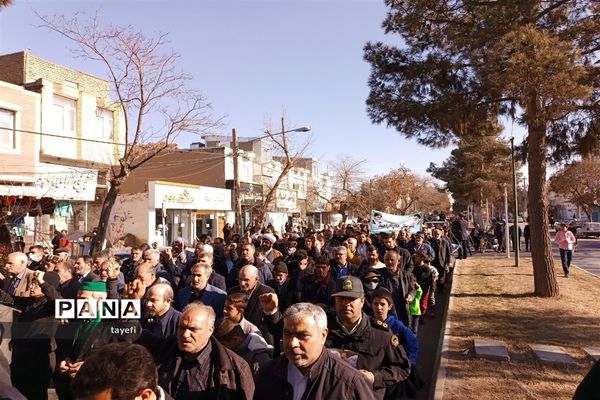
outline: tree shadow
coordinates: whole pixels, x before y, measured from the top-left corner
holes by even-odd
[[[527,298],[536,297],[534,293],[474,293],[452,293],[450,297],[463,298],[505,298],[509,299],[522,298]]]

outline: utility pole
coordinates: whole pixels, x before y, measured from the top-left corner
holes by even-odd
[[[518,206],[517,193],[518,189],[517,184],[515,167],[514,150],[514,137],[511,137],[511,155],[512,167],[513,189],[513,215],[514,223],[513,238],[513,242],[515,245],[514,253],[515,251],[515,267],[519,267],[520,236],[518,232],[519,228],[518,223]]]
[[[509,227],[508,206],[507,184],[504,184],[504,194],[505,216],[505,244],[506,248],[507,258],[510,258],[510,242]]]
[[[242,226],[241,216],[242,214],[241,209],[240,192],[239,169],[239,156],[238,139],[236,129],[232,129],[232,141],[233,163],[233,192],[234,214],[234,232],[241,234],[243,234],[241,224]]]

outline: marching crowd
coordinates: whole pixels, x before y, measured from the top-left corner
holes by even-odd
[[[356,399],[413,399],[423,382],[418,372],[418,327],[435,315],[435,294],[444,290],[452,259],[450,234],[462,241],[468,239],[464,217],[459,216],[451,228],[442,224],[439,229],[424,228],[413,235],[406,230],[374,235],[368,233],[368,225],[326,227],[320,232],[295,228],[279,235],[270,226],[261,232],[239,235],[226,231],[222,238],[201,237],[192,248],[180,237],[162,251],[145,244],[131,248],[130,257],[120,262],[110,250],[72,260],[67,249],[57,248],[49,256],[41,246],[30,246],[28,253],[12,252],[1,277],[0,303],[18,310],[12,329],[10,372],[11,384],[28,399],[46,399],[51,383],[60,399],[321,399],[326,397]],[[141,299],[142,313],[140,320],[89,319],[68,321],[55,319],[55,299]]]

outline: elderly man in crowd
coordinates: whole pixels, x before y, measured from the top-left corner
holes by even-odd
[[[349,275],[353,275],[356,271],[359,265],[353,264],[349,261],[349,251],[346,247],[342,246],[337,247],[333,248],[333,257],[330,262],[331,268],[331,272],[334,278]]]
[[[172,275],[166,271],[160,262],[160,252],[156,249],[149,249],[143,252],[143,259],[146,263],[150,263],[154,267],[156,276],[164,279],[172,284],[174,283]]]
[[[333,295],[335,299],[335,312],[329,316],[328,326],[329,330],[326,341],[327,349],[338,349],[339,353],[365,377],[372,386],[377,399],[383,399],[387,391],[393,391],[409,377],[411,369],[411,364],[397,337],[388,331],[388,326],[382,322],[369,318],[362,310],[365,300],[365,294],[361,280],[353,276],[337,278],[335,291]],[[277,295],[265,294],[260,299],[264,314],[265,325],[277,336],[282,336],[282,315],[279,311]]]
[[[5,268],[8,273],[8,276],[2,277],[3,281],[1,288],[11,296],[24,297],[29,297],[29,286],[34,278],[34,271],[27,268],[28,259],[26,254],[19,252],[13,252],[8,255]]]
[[[158,383],[175,400],[215,399],[252,400],[255,388],[252,373],[247,363],[238,355],[226,348],[213,337],[216,317],[213,308],[199,303],[191,303],[183,311],[176,335],[162,340],[143,332],[138,342],[148,348],[153,355],[158,367]]]
[[[357,247],[358,243],[357,239],[353,237],[349,237],[343,244],[347,249],[347,255],[348,261],[352,264],[359,266],[362,262],[361,258],[357,250]]]
[[[259,271],[254,265],[246,265],[240,270],[239,277],[239,286],[234,287],[229,290],[228,294],[237,293],[245,293],[248,297],[248,304],[245,311],[244,316],[246,319],[258,327],[269,344],[273,344],[273,338],[265,327],[262,326],[262,311],[259,298],[261,294],[270,293],[274,293],[274,290],[270,287],[259,282]]]
[[[375,399],[371,385],[363,375],[359,373],[347,363],[332,354],[324,347],[328,334],[326,314],[321,308],[310,303],[298,303],[289,307],[286,311],[283,318],[283,350],[285,357],[277,358],[264,367],[258,378],[255,399],[260,400],[287,398],[286,394],[290,393],[293,399],[315,400],[320,399]]]
[[[211,268],[211,274],[209,278],[209,283],[214,286],[224,291],[227,289],[226,280],[223,274],[226,270],[226,267],[224,265],[224,261],[215,256],[214,252],[214,248],[209,244],[200,245],[200,248],[197,247],[197,262],[202,262],[208,264]],[[218,266],[219,271],[215,271],[215,266]]]

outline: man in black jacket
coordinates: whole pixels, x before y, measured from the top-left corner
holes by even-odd
[[[453,234],[461,247],[461,250],[459,255],[459,259],[466,259],[469,244],[468,242],[469,236],[467,231],[468,229],[468,222],[465,218],[464,214],[459,213],[455,221],[453,221],[451,226]]]
[[[435,267],[439,274],[439,288],[442,293],[443,291],[446,278],[446,274],[449,270],[451,262],[452,252],[450,243],[446,238],[442,237],[442,231],[438,229],[434,229],[432,233],[433,237],[429,241],[430,245],[434,251],[435,255],[434,259],[432,261],[431,265]]]
[[[329,330],[326,341],[326,348],[334,349],[361,373],[372,385],[376,399],[382,400],[387,391],[393,391],[409,377],[411,369],[410,362],[397,337],[389,332],[387,324],[369,318],[362,310],[365,301],[363,285],[359,278],[352,276],[347,276],[336,279],[336,289],[333,295],[336,299],[335,304],[336,312],[329,315],[328,326]],[[278,302],[275,294],[264,294],[260,299],[265,316],[264,321],[275,334],[282,335],[282,314],[277,310]]]
[[[232,287],[228,292],[228,294],[237,293],[245,293],[248,297],[248,304],[244,313],[244,318],[251,322],[260,329],[263,336],[269,344],[273,344],[273,339],[268,330],[262,325],[262,311],[259,300],[259,296],[266,293],[274,293],[274,290],[270,287],[259,282],[259,271],[254,265],[246,265],[240,270],[239,277],[239,286]]]
[[[394,308],[397,314],[397,318],[407,326],[411,326],[410,324],[412,319],[409,307],[416,295],[416,291],[412,283],[413,273],[402,270],[399,260],[398,252],[391,250],[386,252],[384,259],[386,269],[381,273],[384,280],[383,287],[389,290],[392,294],[394,302]]]
[[[255,255],[256,251],[256,247],[251,243],[246,243],[241,248],[241,257],[236,261],[227,277],[227,288],[230,289],[239,284],[238,276],[242,268],[247,265],[254,265],[259,272],[259,278],[261,283],[265,283],[273,278],[272,273],[268,266]]]
[[[412,272],[414,268],[413,260],[412,256],[410,252],[407,248],[403,247],[397,245],[396,241],[390,234],[384,233],[381,236],[381,241],[383,245],[379,252],[380,259],[383,263],[384,259],[385,253],[390,250],[395,250],[399,257],[399,263],[403,271]]]
[[[192,303],[185,308],[181,317],[176,337],[161,339],[144,332],[137,342],[150,350],[158,366],[158,381],[161,387],[176,400],[206,399],[239,400],[252,400],[255,388],[251,370],[247,363],[239,356],[223,346],[213,337],[215,318],[214,310],[210,307],[199,303]]]
[[[284,332],[283,341],[283,350],[285,357],[281,357],[270,362],[260,373],[257,382],[256,400],[279,399],[284,400],[298,398],[307,400],[326,399],[364,399],[368,400],[375,399],[373,389],[366,379],[347,363],[329,352],[324,345],[328,334],[326,313],[319,307],[310,303],[298,303],[289,307],[284,314],[283,327]]]

